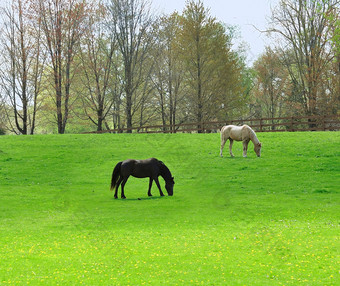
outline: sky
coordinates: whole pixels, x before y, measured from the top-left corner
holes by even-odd
[[[264,30],[268,25],[268,19],[271,15],[271,9],[275,7],[279,2],[279,0],[202,0],[206,8],[210,8],[210,15],[217,18],[217,20],[226,24],[229,25],[237,26],[239,33],[239,38],[235,43],[236,46],[242,42],[246,43],[247,49],[247,62],[250,66],[264,51],[266,46],[270,45],[270,39],[265,34],[258,31],[257,29]],[[176,10],[180,13],[184,10],[186,0],[151,0],[153,9],[160,13],[170,14]]]

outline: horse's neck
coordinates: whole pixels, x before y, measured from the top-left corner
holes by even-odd
[[[171,178],[171,174],[169,169],[163,164],[160,164],[160,175],[164,178],[162,179],[166,180]]]
[[[254,131],[249,127],[249,133],[250,139],[253,143],[254,145],[259,143],[259,141]]]

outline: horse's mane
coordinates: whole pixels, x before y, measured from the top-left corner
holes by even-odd
[[[255,140],[255,143],[258,143],[259,141],[254,130],[250,127],[248,126],[249,133],[250,139],[254,142]]]
[[[160,170],[162,176],[167,176],[171,177],[171,173],[167,166],[161,161],[158,160],[158,163]]]

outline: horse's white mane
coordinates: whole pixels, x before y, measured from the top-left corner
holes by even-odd
[[[250,127],[247,125],[248,128],[250,132],[250,139],[255,143],[259,143],[259,141],[254,130]]]

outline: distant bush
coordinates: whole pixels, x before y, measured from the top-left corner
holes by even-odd
[[[4,128],[0,127],[0,135],[5,135],[5,133],[6,133]]]

